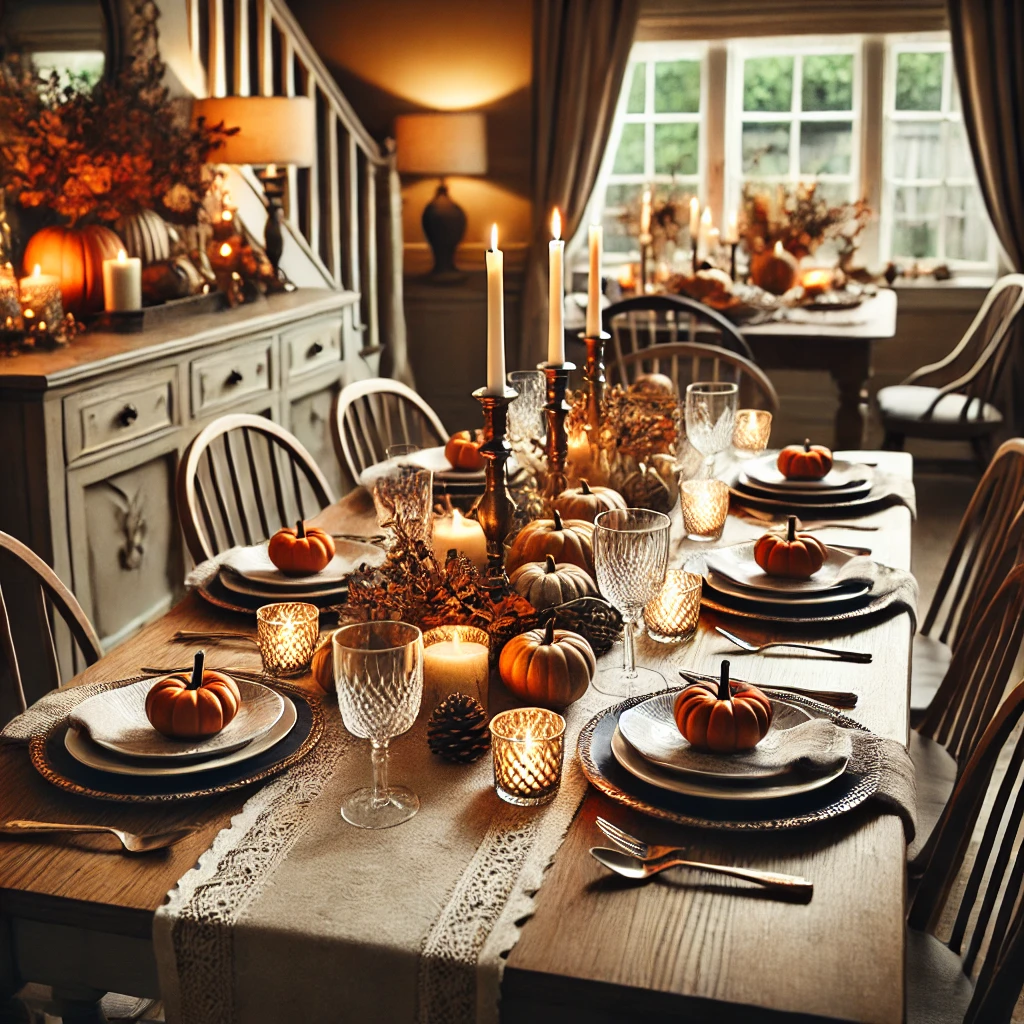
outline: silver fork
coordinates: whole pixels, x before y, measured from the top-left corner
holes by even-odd
[[[734,634],[720,626],[716,626],[716,631],[738,647],[749,653],[760,653],[769,649],[780,647],[785,647],[811,651],[831,656],[837,660],[865,664],[872,663],[873,655],[869,652],[856,652],[826,647],[799,642],[777,641],[771,641],[760,645],[756,645]]]
[[[835,521],[813,520],[804,521],[796,516],[796,529],[801,530],[814,530],[830,528],[868,532],[876,532],[881,528],[877,525],[856,523],[844,521]],[[785,527],[788,520],[786,516],[781,520],[773,513],[743,506],[741,511],[746,518],[771,525]]]
[[[856,708],[859,700],[858,694],[851,691],[839,691],[816,689],[782,685],[768,685],[764,688],[774,691],[799,695],[811,698],[840,710],[850,710]],[[680,677],[688,682],[701,681],[707,681],[718,682],[718,677],[682,668],[679,672]]]
[[[597,819],[598,828],[614,843],[638,862],[634,865],[619,862],[612,858],[597,855],[604,852],[599,847],[590,851],[601,863],[613,870],[631,877],[643,878],[670,867],[687,867],[746,880],[768,887],[780,887],[792,891],[813,891],[813,883],[801,877],[785,874],[690,860],[675,856],[687,852],[683,848],[659,845],[651,845],[619,828],[599,815]]]

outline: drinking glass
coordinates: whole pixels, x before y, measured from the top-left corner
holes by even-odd
[[[664,686],[664,680],[659,672],[635,666],[634,626],[645,605],[659,595],[666,578],[670,539],[670,518],[651,509],[608,509],[595,519],[594,554],[597,581],[600,591],[622,614],[624,622],[623,666],[601,668],[593,683],[600,692],[617,696],[627,696]]]
[[[704,457],[704,474],[708,479],[713,475],[714,459],[717,454],[731,446],[738,402],[738,385],[733,382],[695,382],[687,386],[685,398],[685,416],[687,439]]]
[[[388,446],[386,462],[374,468],[372,494],[379,525],[386,530],[389,522],[396,518],[402,521],[411,540],[422,540],[429,544],[433,517],[433,475],[431,471],[408,462],[408,457],[420,450],[416,444],[402,444]]]
[[[508,406],[508,433],[510,442],[520,463],[535,472],[540,467],[542,451],[540,446],[546,435],[546,429],[543,410],[546,398],[546,376],[540,370],[512,371],[506,376],[510,386],[518,392],[518,397]]]
[[[341,806],[341,817],[350,823],[361,828],[387,828],[408,820],[419,810],[419,798],[408,788],[388,785],[388,746],[391,739],[409,730],[415,721],[421,704],[423,684],[423,641],[420,629],[410,624],[394,621],[373,621],[342,627],[333,634],[334,672],[342,718],[346,728],[352,735],[371,741],[372,787],[356,790],[346,795]]]

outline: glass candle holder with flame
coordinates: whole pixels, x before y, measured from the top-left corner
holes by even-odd
[[[315,605],[299,602],[283,602],[261,606],[257,612],[257,644],[262,658],[265,671],[272,676],[283,677],[299,675],[309,666],[319,634],[319,610]]]
[[[494,717],[490,722],[495,790],[500,799],[518,806],[534,806],[550,802],[556,795],[560,784],[563,764],[565,720],[560,714],[541,708],[518,708],[502,712]]]

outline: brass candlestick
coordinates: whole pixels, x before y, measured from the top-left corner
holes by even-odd
[[[639,294],[643,295],[648,293],[650,252],[651,252],[652,236],[648,234],[639,236],[640,250],[640,287]]]
[[[482,387],[472,394],[482,405],[484,417],[484,442],[478,450],[486,460],[485,473],[485,491],[477,507],[477,518],[485,534],[488,559],[487,577],[496,583],[507,582],[504,564],[504,540],[511,530],[515,506],[507,491],[505,465],[512,452],[506,437],[508,405],[518,397],[518,392],[506,386],[502,394],[495,394]]]
[[[601,414],[600,409],[606,383],[604,357],[605,344],[611,337],[610,333],[602,330],[597,336],[582,336],[587,350],[585,367],[583,376],[587,393],[587,422],[593,441],[597,439],[601,423]]]
[[[576,368],[572,362],[538,364],[538,368],[544,372],[546,377],[546,402],[544,407],[547,424],[546,446],[547,478],[544,493],[545,498],[553,498],[566,488],[568,483],[565,470],[568,447],[568,440],[565,423],[569,408],[565,400],[570,371]]]

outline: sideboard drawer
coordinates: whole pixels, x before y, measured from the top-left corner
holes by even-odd
[[[177,369],[172,365],[133,378],[88,390],[64,399],[64,420],[66,459],[69,464],[79,458],[175,425],[179,420],[177,413]]]
[[[193,416],[199,416],[218,407],[234,403],[242,399],[271,389],[271,359],[272,339],[266,339],[193,361],[191,365],[191,392]]]
[[[341,356],[341,318],[325,318],[283,333],[282,338],[288,364],[288,376],[294,377],[339,363]]]

